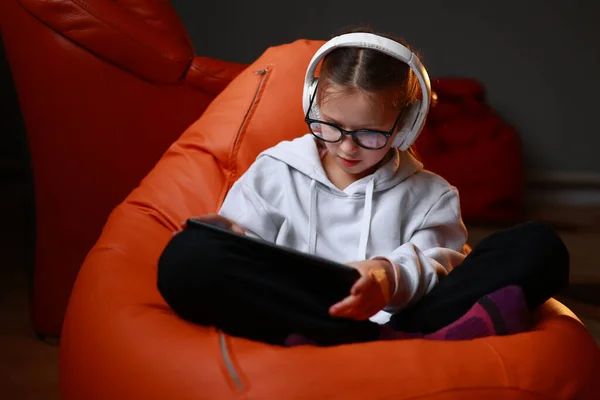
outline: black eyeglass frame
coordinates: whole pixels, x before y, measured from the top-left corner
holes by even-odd
[[[349,131],[342,128],[335,124],[311,118],[308,116],[312,108],[313,102],[316,96],[316,89],[310,101],[305,117],[305,121],[312,135],[323,142],[334,143],[342,141],[344,135],[351,135],[354,143],[360,147],[369,150],[378,150],[384,148],[387,144],[403,114],[406,107],[403,107],[398,116],[392,128],[388,131],[383,131],[367,129],[361,129]],[[382,146],[374,148],[364,146],[359,143],[356,136],[359,133],[371,133],[383,135],[386,139],[384,144]],[[333,141],[324,139],[313,132],[311,125],[313,123],[324,124],[336,129],[341,133],[339,139]]]

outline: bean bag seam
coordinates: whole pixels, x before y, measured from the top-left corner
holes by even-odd
[[[503,359],[498,352],[495,347],[491,344],[487,338],[483,338],[482,342],[487,346],[496,357],[502,367],[502,371],[504,372],[504,377],[505,385],[510,386],[512,383],[512,379],[509,378],[509,374],[508,369]]]
[[[239,373],[241,370],[240,368],[231,356],[230,347],[227,342],[227,335],[223,332],[217,329],[217,331],[219,338],[219,344],[221,356],[223,361],[225,365],[227,376],[235,385],[238,390],[242,393],[246,393],[248,389],[244,384],[243,380]]]
[[[88,257],[89,258],[95,254],[93,253],[102,253],[110,251],[114,251],[124,256],[134,265],[136,264],[146,266],[149,264],[146,262],[142,261],[131,255],[130,251],[127,251],[121,247],[112,243],[108,243],[100,246],[95,247],[89,252]]]
[[[122,207],[129,206],[133,207],[137,211],[142,213],[157,222],[162,226],[168,229],[170,228],[164,224],[172,223],[174,222],[169,216],[169,214],[162,208],[155,204],[151,206],[145,205],[142,201],[133,199],[129,199],[121,204]],[[177,224],[175,222],[175,228],[177,228]],[[127,211],[123,210],[125,212]]]
[[[235,179],[238,167],[237,160],[239,150],[244,140],[246,132],[251,122],[253,116],[266,88],[268,80],[271,74],[271,65],[267,64],[264,68],[254,71],[254,74],[258,74],[262,73],[262,77],[260,79],[253,98],[248,108],[236,135],[233,141],[230,153],[229,160],[228,178],[220,196],[220,203],[222,204],[226,195],[230,189]]]

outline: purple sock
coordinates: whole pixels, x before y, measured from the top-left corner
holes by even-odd
[[[428,334],[416,334],[412,337],[419,337],[432,340],[466,340],[491,336],[515,334],[523,332],[529,329],[531,325],[529,310],[522,289],[517,286],[507,286],[479,299],[476,304],[459,319],[438,331]],[[387,327],[382,333],[383,340],[405,339],[408,334],[399,332],[390,332],[391,328]]]
[[[397,332],[387,325],[381,325],[381,331],[380,340],[392,340],[422,338],[432,340],[465,340],[498,335],[505,335],[521,333],[529,329],[531,325],[530,314],[522,289],[517,286],[508,286],[479,299],[476,304],[459,319],[438,331],[429,334]],[[292,334],[287,339],[284,346],[311,345],[316,345],[316,343],[300,335]]]

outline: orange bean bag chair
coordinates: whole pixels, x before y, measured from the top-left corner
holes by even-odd
[[[165,304],[156,287],[158,257],[180,222],[188,217],[216,211],[233,182],[248,168],[259,152],[279,142],[305,133],[301,101],[303,76],[310,58],[322,42],[300,40],[293,43],[271,48],[235,79],[210,105],[204,114],[173,144],[139,186],[111,214],[100,238],[85,260],[72,292],[64,324],[60,352],[60,397],[65,400],[100,399],[379,399],[596,399],[600,390],[600,352],[584,326],[566,307],[553,300],[539,309],[535,326],[530,332],[517,335],[456,342],[413,340],[367,343],[328,347],[305,346],[285,348],[225,335],[214,328],[195,325],[182,320]]]

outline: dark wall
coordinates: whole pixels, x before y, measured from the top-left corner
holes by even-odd
[[[432,76],[458,75],[476,78],[486,85],[489,103],[522,133],[529,174],[591,174],[600,181],[600,165],[597,154],[600,138],[595,117],[600,107],[598,99],[600,91],[600,30],[597,20],[600,13],[600,2],[593,1],[521,0],[507,0],[496,2],[471,0],[387,1],[378,0],[308,1],[286,2],[273,0],[204,2],[184,0],[172,0],[190,33],[198,54],[242,62],[250,62],[260,55],[265,48],[300,38],[325,39],[344,26],[362,23],[369,23],[374,29],[401,36],[423,54],[423,61]]]

